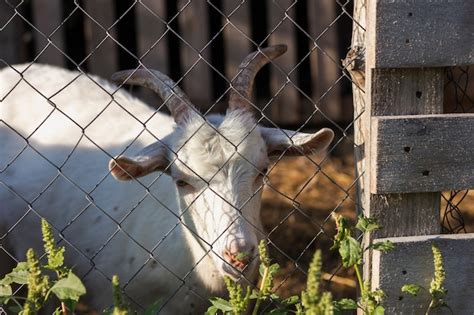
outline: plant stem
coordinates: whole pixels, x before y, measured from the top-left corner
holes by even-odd
[[[64,302],[61,302],[62,314],[62,315],[66,315],[68,314],[67,312],[67,308]]]
[[[267,276],[268,278],[269,267],[265,266],[264,271],[261,282],[257,299],[256,303],[253,310],[252,315],[257,315],[258,313],[258,309],[261,303],[262,295],[266,281]]]
[[[355,264],[354,267],[358,281],[360,290],[361,292],[361,296],[364,296],[365,290],[366,290],[365,287],[361,274],[359,269],[359,265]]]
[[[425,315],[428,315],[430,312],[433,306],[433,300],[431,300],[429,305],[425,313]]]

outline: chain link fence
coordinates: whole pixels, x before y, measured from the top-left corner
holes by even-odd
[[[452,67],[446,69],[445,98],[445,112],[450,113],[474,113],[474,82],[472,79],[474,68],[467,66],[463,67]],[[471,190],[456,191],[446,192],[442,194],[442,206],[441,213],[443,230],[447,233],[465,233],[473,231],[473,223],[472,219],[474,194]]]
[[[5,1],[1,3],[0,30],[2,74],[10,81],[0,82],[1,129],[6,153],[0,162],[0,196],[2,216],[9,215],[0,225],[0,250],[12,265],[24,258],[25,249],[32,246],[40,249],[39,218],[45,218],[51,223],[67,250],[67,257],[90,288],[88,294],[97,296],[106,305],[111,302],[110,292],[104,292],[115,272],[121,277],[125,294],[138,310],[159,299],[165,312],[172,310],[174,306],[188,303],[191,309],[206,304],[212,292],[221,292],[222,288],[198,287],[202,270],[209,270],[209,278],[217,276],[209,265],[221,263],[231,267],[235,259],[215,250],[226,234],[234,230],[236,220],[247,226],[251,234],[266,240],[272,258],[283,267],[275,280],[277,294],[286,298],[304,289],[308,264],[316,248],[322,248],[324,287],[338,297],[355,297],[356,289],[353,271],[342,269],[336,253],[330,249],[335,228],[331,215],[339,212],[355,222],[356,177],[354,172],[351,79],[340,63],[349,49],[352,24],[352,1],[111,1]],[[195,143],[201,129],[220,134],[220,140],[233,144],[235,152],[225,158],[212,174],[203,176],[200,167],[208,161],[191,164],[180,158],[170,161],[168,168],[184,167],[205,186],[182,210],[176,205],[175,189],[165,172],[119,184],[107,169],[107,161],[120,154],[132,155],[153,142],[164,145],[179,157],[180,150],[163,140],[172,130],[170,119],[163,115],[174,96],[159,100],[157,96],[142,88],[122,86],[118,89],[97,76],[107,79],[119,69],[156,69],[170,76],[202,113],[224,113],[228,105],[227,98],[235,89],[239,63],[248,53],[279,43],[288,45],[288,52],[262,70],[256,79],[251,107],[257,123],[281,131],[285,128],[310,133],[323,127],[331,128],[336,135],[326,154],[318,155],[305,151],[301,157],[289,157],[285,150],[273,158],[263,183],[241,204],[210,184],[235,157],[246,161],[249,171],[262,173],[265,169],[242,150],[258,125],[249,126],[246,135],[237,142],[217,125],[207,122],[186,136],[183,145]],[[189,218],[205,198],[207,192],[238,215],[220,227],[216,237],[212,239],[200,234]],[[454,92],[456,111],[473,109],[472,95],[468,93],[468,69],[448,69],[446,89]],[[450,233],[467,229],[458,204],[469,192],[444,193],[443,225]],[[187,252],[175,244],[189,230],[201,248],[200,252]],[[254,221],[244,214],[244,210],[263,190],[261,210]],[[25,117],[9,121],[9,105],[25,108]],[[42,67],[40,62],[71,68],[74,72]],[[253,277],[244,271],[239,277],[243,282],[254,286]],[[96,102],[81,113],[80,99]],[[184,272],[177,267],[186,259],[194,263]],[[125,90],[146,102],[150,109],[129,95]],[[114,127],[131,126],[117,134]],[[186,188],[185,177],[175,183]],[[114,143],[116,134],[127,141]],[[34,102],[21,96],[35,94]],[[285,131],[281,134],[291,140],[292,134]],[[61,73],[61,79],[47,73]],[[160,220],[173,223],[160,226]],[[56,121],[64,122],[59,130]],[[82,310],[89,311],[87,301]],[[64,139],[70,133],[75,139]],[[168,82],[167,88],[177,88]],[[86,161],[98,161],[90,166]]]

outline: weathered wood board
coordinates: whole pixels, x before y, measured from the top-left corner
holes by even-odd
[[[65,62],[65,58],[62,54],[65,52],[63,31],[64,33],[64,27],[57,29],[63,19],[61,9],[61,1],[57,0],[38,0],[33,2],[33,18],[35,27],[42,33],[35,31],[33,33],[36,40],[35,54],[39,55],[38,62],[60,66],[64,66]],[[58,49],[62,50],[64,52],[60,52]]]
[[[364,152],[368,179],[365,198],[365,214],[375,218],[384,228],[374,233],[373,237],[393,237],[415,235],[438,234],[440,230],[439,213],[440,193],[436,192],[425,193],[391,194],[370,194],[370,183],[372,176],[372,150],[374,150],[370,125],[373,116],[408,115],[438,114],[442,112],[443,104],[443,86],[444,78],[442,68],[426,68],[424,69],[369,69],[366,81],[366,93],[368,94],[364,117],[366,132]],[[367,62],[372,62],[369,58]]]
[[[11,6],[4,2],[0,2],[0,60],[0,68],[6,67],[6,63],[11,64],[17,63],[21,61],[20,54],[22,41],[18,35],[20,31],[20,24],[21,22],[19,18],[15,16],[14,10]]]
[[[416,297],[401,293],[401,287],[406,284],[419,284],[428,289],[434,272],[434,266],[431,245],[435,244],[439,247],[443,257],[443,261],[446,274],[445,287],[448,291],[446,301],[452,310],[452,312],[445,308],[429,313],[433,314],[472,314],[474,310],[472,302],[474,295],[474,287],[471,285],[474,281],[474,234],[460,234],[456,235],[438,235],[409,237],[387,238],[395,244],[395,250],[385,253],[374,251],[373,255],[372,288],[382,288],[387,296],[384,300],[385,314],[425,314],[430,298],[427,293],[423,291]],[[374,242],[384,241],[388,239],[378,239]]]
[[[183,87],[190,99],[199,107],[210,107],[209,101],[211,98],[211,68],[204,60],[210,61],[209,50],[204,48],[208,47],[209,40],[208,17],[207,10],[208,4],[203,1],[191,1],[182,0],[178,2],[179,15],[178,20],[180,25],[182,40],[181,51],[180,51],[183,68]]]
[[[375,52],[375,66],[381,68],[416,67],[432,67],[474,64],[474,0],[419,0],[415,1],[399,0],[376,0],[370,1],[375,8],[375,33],[377,46]]]
[[[342,74],[340,68],[340,60],[338,50],[338,37],[336,24],[335,23],[337,2],[329,0],[321,0],[317,1],[308,1],[308,11],[312,13],[319,13],[319,18],[309,19],[309,33],[311,36],[311,49],[314,49],[310,55],[311,67],[311,76],[313,88],[313,101],[322,112],[324,116],[334,120],[344,116],[340,90],[341,82],[338,82]]]
[[[442,115],[392,116],[372,117],[372,152],[371,193],[397,193],[430,192],[458,189],[468,189],[474,187],[474,144],[472,138],[474,131],[474,114],[446,114]]]
[[[113,72],[117,71],[117,60],[118,58],[116,44],[111,37],[116,38],[116,28],[109,29],[115,21],[114,12],[113,8],[114,4],[112,0],[86,0],[84,3],[84,9],[90,17],[84,19],[84,24],[86,41],[87,53],[91,53],[87,61],[89,68],[89,72],[108,78]]]
[[[271,66],[271,75],[270,79],[271,95],[275,98],[271,105],[271,119],[280,123],[293,124],[301,118],[301,112],[300,96],[293,82],[296,82],[296,71],[291,71],[295,69],[296,61],[296,48],[297,44],[294,34],[294,23],[284,14],[291,14],[289,11],[294,2],[290,0],[284,0],[277,3],[269,3],[269,29],[271,33],[269,40],[269,45],[286,44],[288,48],[287,52],[272,62],[277,66]]]

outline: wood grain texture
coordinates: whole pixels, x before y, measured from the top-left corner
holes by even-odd
[[[169,75],[168,70],[169,59],[167,52],[167,43],[166,34],[167,30],[166,23],[166,4],[164,0],[142,0],[136,7],[137,34],[138,54],[143,65],[149,69],[155,69]],[[151,105],[160,106],[162,102],[155,93],[148,89],[140,89],[139,94],[141,98]]]
[[[337,28],[334,22],[337,16],[336,11],[337,2],[330,0],[321,0],[317,1],[308,1],[309,27],[309,33],[311,37],[310,49],[312,49],[310,56],[311,68],[312,94],[312,100],[322,112],[326,116],[334,120],[343,119],[344,113],[340,90],[341,83],[337,83],[342,73],[340,69],[339,46]],[[312,13],[318,13],[317,18],[311,18]]]
[[[443,90],[444,74],[442,68],[416,69],[373,69],[369,70],[367,86],[370,116],[378,116],[432,114],[441,113],[443,106]],[[409,194],[369,194],[368,206],[365,210],[366,215],[376,218],[385,229],[375,232],[373,237],[389,237],[414,235],[437,234],[440,230],[439,213],[440,193],[411,193]],[[374,135],[370,134],[365,140],[370,142],[365,154],[370,157],[372,152],[375,148],[371,140]],[[374,168],[373,161],[369,159],[370,163],[369,174],[373,174]],[[371,123],[370,119],[367,124]]]
[[[88,59],[89,72],[100,75],[105,78],[109,78],[112,73],[118,70],[116,43],[112,40],[110,36],[115,36],[115,29],[109,29],[115,21],[114,12],[114,4],[112,0],[86,0],[83,6],[90,18],[85,18],[84,22],[87,52],[92,54]]]
[[[417,1],[395,0],[376,0],[375,27],[377,47],[375,49],[375,66],[381,68],[416,67],[432,67],[462,65],[474,64],[474,2],[470,0],[421,0]]]
[[[36,55],[39,55],[38,62],[61,66],[65,66],[65,56],[57,49],[59,48],[65,53],[63,35],[64,27],[57,29],[63,19],[61,10],[62,6],[60,0],[39,0],[32,2],[34,25],[42,34],[35,31],[33,33],[35,37],[35,51]],[[50,40],[54,45],[49,42]]]
[[[248,54],[256,48],[250,42],[251,35],[250,22],[250,15],[249,2],[243,2],[239,0],[228,0],[222,2],[223,8],[223,14],[227,17],[225,30],[223,30],[226,59],[226,63],[225,67],[226,77],[230,80],[236,76],[238,67],[242,60]]]
[[[11,65],[12,64],[19,63],[21,60],[20,55],[22,40],[20,35],[21,31],[21,23],[20,19],[14,16],[15,13],[13,8],[5,2],[0,2],[0,58],[2,61],[0,64],[0,68],[6,67],[6,63]]]
[[[371,183],[371,193],[379,193],[431,192],[457,189],[468,189],[474,187],[474,143],[472,137],[474,130],[474,114],[448,114],[446,115],[431,115],[376,117],[372,117],[372,157],[373,169]]]
[[[423,289],[417,297],[410,296],[401,292],[401,287],[406,284],[413,283],[429,288],[434,271],[433,257],[431,247],[435,243],[440,249],[442,254],[446,276],[445,286],[448,291],[446,302],[452,309],[452,313],[446,308],[441,309],[430,314],[472,314],[474,310],[472,299],[474,295],[474,288],[470,284],[474,282],[474,250],[474,234],[462,234],[458,235],[440,235],[411,237],[387,238],[395,244],[395,249],[387,253],[382,253],[374,250],[373,259],[372,288],[381,288],[387,295],[384,300],[385,314],[425,314],[430,298]],[[378,239],[373,242],[380,242],[388,239]]]
[[[209,51],[206,47],[209,41],[209,27],[207,9],[209,5],[206,1],[198,1],[178,0],[178,10],[182,10],[179,14],[178,19],[183,40],[180,51],[182,64],[183,76],[183,89],[195,105],[201,108],[208,108],[213,104],[209,104],[211,99],[211,68],[204,60],[210,61]]]
[[[296,42],[294,24],[285,14],[291,14],[291,8],[294,4],[294,1],[288,0],[283,0],[276,3],[268,2],[269,16],[269,31],[271,35],[269,39],[269,45],[286,44],[288,49],[284,54],[272,62],[280,68],[274,66],[270,66],[271,72],[270,80],[271,96],[275,96],[274,101],[270,104],[271,108],[270,114],[271,119],[275,122],[286,124],[294,124],[301,120],[302,113],[300,96],[294,84],[296,81],[296,71],[293,71],[296,65],[296,54],[297,44]],[[286,81],[288,76],[291,82]]]

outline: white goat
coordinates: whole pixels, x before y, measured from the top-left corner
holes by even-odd
[[[250,98],[253,79],[261,67],[286,51],[286,46],[278,45],[250,54],[241,64],[231,92],[227,114],[202,117],[175,83],[157,70],[126,70],[113,75],[115,82],[142,85],[152,89],[160,95],[170,110],[172,118],[155,111],[117,87],[97,77],[44,65],[18,65],[0,70],[0,236],[1,246],[20,261],[28,247],[41,248],[39,233],[39,217],[45,217],[61,234],[67,247],[68,262],[82,276],[89,291],[86,301],[94,308],[102,308],[110,303],[110,276],[118,274],[128,296],[136,303],[144,305],[160,299],[164,302],[161,312],[169,314],[201,313],[208,305],[208,297],[225,293],[223,275],[244,281],[255,281],[257,242],[263,237],[260,216],[261,191],[270,156],[283,153],[298,155],[326,149],[333,138],[332,130],[323,129],[313,135],[258,126],[251,112]],[[139,148],[144,148],[134,155],[127,155]],[[114,178],[128,182],[117,182]]]

